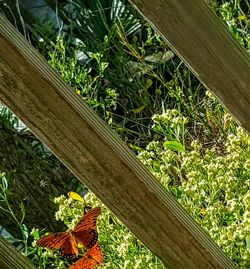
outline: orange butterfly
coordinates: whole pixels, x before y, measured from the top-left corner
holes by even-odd
[[[97,243],[98,237],[98,233],[96,227],[96,221],[101,212],[101,208],[97,207],[96,208],[89,210],[84,216],[81,221],[77,224],[75,228],[66,232],[62,232],[46,235],[37,241],[37,245],[42,247],[46,247],[50,249],[59,249],[63,257],[68,259],[73,257],[78,256],[78,243],[80,243],[87,249],[91,248]]]
[[[84,256],[72,265],[71,265],[69,269],[92,269],[101,264],[102,264],[103,260],[103,254],[99,243],[96,243],[92,248],[88,249]]]

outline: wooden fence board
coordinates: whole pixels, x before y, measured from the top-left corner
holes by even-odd
[[[0,269],[36,269],[36,267],[31,263],[29,259],[24,256],[16,249],[1,236],[0,237]]]
[[[138,160],[134,155],[112,130],[76,95],[48,65],[42,58],[3,17],[0,17],[0,98],[59,158],[73,173],[97,195],[144,244],[161,259],[168,269],[192,269],[237,268],[221,250],[176,201]]]
[[[214,11],[207,5],[205,0],[130,0],[144,16],[161,34],[165,39],[169,45],[176,53],[190,68],[199,80],[208,88],[213,91],[222,102],[247,131],[250,132],[250,54],[235,40],[221,20],[216,15]]]

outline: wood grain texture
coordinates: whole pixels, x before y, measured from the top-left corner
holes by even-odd
[[[31,263],[29,259],[24,256],[9,243],[1,236],[0,237],[0,269],[36,269],[36,267]]]
[[[58,157],[68,168],[102,200],[133,233],[155,254],[161,259],[168,269],[195,269],[236,268],[221,250],[188,214],[139,161],[113,131],[109,129],[106,125],[62,80],[55,71],[51,69],[45,61],[13,28],[4,18],[0,17],[0,99],[17,114],[20,118]]]
[[[161,34],[176,54],[187,64],[196,76],[205,86],[214,92],[235,118],[250,133],[250,54],[232,37],[223,21],[217,17],[210,7],[206,4],[205,0],[128,0],[133,3],[142,14]]]

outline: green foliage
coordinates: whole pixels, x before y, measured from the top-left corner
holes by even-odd
[[[250,14],[250,4],[248,0],[234,0],[230,1],[226,0],[209,0],[210,5],[215,9],[217,13],[223,20],[227,25],[234,38],[250,52],[250,20],[249,22]]]
[[[94,1],[90,0],[77,0],[75,1],[66,1],[59,10],[59,15],[64,21],[67,25],[69,29],[65,30],[69,32],[72,37],[76,37],[86,44],[90,46],[94,45],[98,41],[103,41],[107,35],[108,36],[110,32],[112,32],[115,25],[118,20],[122,21],[126,34],[130,35],[136,32],[140,28],[140,24],[139,17],[135,10],[131,7],[127,1],[121,0],[98,0]]]
[[[150,143],[145,151],[140,152],[139,157],[142,162],[148,167],[159,181],[170,191],[174,194],[177,199],[200,224],[208,231],[210,235],[229,255],[239,266],[239,268],[250,268],[250,255],[247,243],[250,233],[250,139],[248,135],[239,126],[232,134],[229,124],[235,125],[228,114],[220,115],[224,121],[224,126],[228,132],[224,147],[213,145],[207,148],[197,140],[192,141],[190,149],[185,151],[174,151],[165,147],[163,141],[154,141]],[[163,114],[154,118],[163,125],[165,120],[168,125],[170,119]],[[179,116],[175,115],[172,120],[176,117],[176,126],[178,126]]]
[[[7,237],[7,238],[11,243],[15,245],[23,248],[23,252],[26,256],[28,252],[28,244],[29,232],[27,227],[24,222],[25,216],[25,209],[23,204],[19,204],[21,214],[19,219],[16,215],[9,201],[9,196],[10,198],[11,194],[9,190],[8,181],[9,181],[5,173],[0,173],[0,210],[3,211],[11,217],[19,228],[22,235],[22,239],[17,239],[11,236]]]
[[[179,111],[173,109],[172,110],[168,110],[164,113],[160,115],[154,115],[153,118],[154,123],[151,127],[159,133],[162,133],[167,140],[177,140],[175,141],[185,142],[185,124],[187,124],[189,120],[185,117],[180,115],[182,114],[177,112]],[[169,142],[170,141],[167,141],[168,143],[165,142],[164,145],[165,147]]]
[[[19,123],[19,121],[17,117],[15,117],[13,113],[6,107],[0,103],[0,115],[1,121],[3,121],[6,126],[12,128],[10,127],[14,128],[12,127],[18,127]]]
[[[202,85],[173,53],[169,49],[159,35],[133,11],[128,3],[110,0],[86,1],[64,1],[58,4],[58,21],[62,20],[63,24],[58,27],[51,22],[41,24],[37,22],[36,27],[32,32],[33,42],[49,63],[75,91],[83,99],[112,127],[131,148],[139,153],[139,157],[149,168],[156,177],[177,199],[241,268],[250,268],[250,161],[250,142],[249,138],[211,93],[205,89]],[[90,191],[85,198],[86,205],[102,206],[102,214],[98,221],[100,239],[105,255],[105,268],[164,268],[161,262],[150,253],[117,219]],[[250,52],[249,20],[250,8],[247,0],[207,0],[227,25],[234,38]],[[55,199],[60,208],[55,217],[72,228],[82,216],[85,204],[62,196]],[[26,254],[41,268],[67,268],[70,264],[57,253],[36,247],[34,242],[33,247],[25,250]],[[16,220],[26,241],[27,233],[22,220]],[[32,234],[37,241],[42,232],[34,229]],[[11,126],[15,125],[15,120],[6,114]],[[2,180],[2,190],[6,191],[6,182]],[[7,198],[1,196],[6,203]]]
[[[98,41],[95,46],[88,46],[80,41],[78,44],[71,44],[68,38],[62,36],[58,39],[46,43],[47,37],[42,38],[42,42],[38,42],[37,46],[47,59],[51,66],[57,70],[65,81],[69,83],[82,98],[114,129],[120,134],[122,138],[130,143],[145,144],[151,131],[150,125],[151,117],[155,111],[160,112],[164,103],[163,96],[166,95],[168,90],[162,77],[166,76],[167,71],[163,71],[163,67],[169,58],[163,53],[165,48],[158,47],[158,43],[161,47],[160,39],[156,33],[151,30],[149,26],[145,26],[145,42],[140,40],[135,34],[133,40],[129,40],[124,31],[124,27],[120,20],[102,41]],[[161,54],[165,62],[147,64],[144,58],[154,62],[154,60],[159,54],[155,55],[157,52]],[[162,73],[157,75],[153,70],[161,66]],[[148,55],[144,55],[147,47],[151,47],[152,53]],[[43,32],[35,34],[42,37]],[[157,83],[157,90],[154,89]],[[173,57],[172,52],[169,56]],[[151,42],[157,42],[155,45]]]
[[[104,264],[100,268],[120,269],[128,268],[126,269],[143,268],[165,268],[161,262],[111,213],[90,191],[85,197],[85,203],[68,198],[68,199],[63,195],[56,198],[53,200],[59,205],[59,209],[55,215],[57,220],[62,220],[71,230],[75,226],[82,217],[84,213],[84,206],[88,206],[95,207],[100,206],[102,209],[102,214],[98,218],[97,227],[98,225],[99,238],[104,254]],[[45,250],[41,252],[41,248],[36,248],[36,254],[33,253],[33,262],[40,265],[39,269],[48,268],[57,268],[63,269],[68,268],[69,264],[66,260],[60,257],[57,251]],[[36,239],[39,239],[37,230],[33,230],[33,236],[35,232],[36,234],[35,240],[33,244],[35,246]]]
[[[175,141],[167,141],[163,143],[163,146],[167,149],[178,151],[185,151],[185,147],[180,143]]]
[[[158,132],[156,128],[152,128],[152,116],[170,109],[176,109],[180,115],[187,117],[189,124],[186,135],[189,143],[198,136],[203,136],[204,144],[212,139],[213,143],[221,143],[224,133],[216,119],[217,111],[210,108],[206,102],[205,89],[202,85],[183,64],[168,48],[166,44],[156,32],[138,16],[126,2],[112,1],[85,1],[65,2],[64,6],[65,10],[59,9],[59,13],[67,25],[64,30],[59,31],[51,37],[51,32],[55,33],[56,29],[52,30],[51,25],[39,27],[33,33],[36,38],[36,45],[49,62],[88,104],[129,144],[134,146],[145,147],[151,140],[157,136],[164,138],[164,134]],[[226,10],[235,20],[236,13],[238,17],[249,12],[247,8],[242,9],[240,4],[233,5],[226,2],[221,3],[210,0],[211,4],[225,20],[229,20],[225,14]],[[248,44],[249,35],[246,33],[242,38],[244,45]],[[240,33],[240,24],[236,30]],[[87,12],[89,16],[81,16]],[[219,128],[214,133],[214,127]],[[183,142],[183,137],[179,142]]]

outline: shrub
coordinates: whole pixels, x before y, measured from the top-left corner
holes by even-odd
[[[229,131],[224,146],[214,144],[207,148],[197,140],[193,140],[189,148],[184,151],[177,151],[166,148],[164,141],[152,141],[144,151],[140,152],[139,157],[142,162],[148,167],[155,176],[177,199],[211,236],[240,268],[250,268],[250,253],[247,246],[247,241],[250,235],[250,138],[242,128],[238,127],[234,132]],[[179,133],[179,139],[184,131],[178,132],[180,124],[181,127],[186,121],[185,117],[181,120],[181,116],[177,115],[175,111],[166,111],[166,113],[154,117],[155,125],[161,126],[162,131],[166,133],[165,127],[170,125],[171,129],[170,136],[172,132]],[[234,127],[235,123],[226,112],[222,118],[224,119],[224,126],[227,130],[231,130],[228,125],[229,120]]]
[[[165,268],[160,260],[159,260],[134,236],[102,203],[94,194],[90,192],[84,198],[85,202],[83,203],[72,199],[62,195],[53,200],[59,205],[59,209],[55,215],[57,220],[61,220],[71,229],[75,226],[82,217],[84,213],[84,206],[90,206],[92,207],[101,206],[102,210],[102,214],[98,218],[97,224],[99,233],[99,238],[104,254],[104,264],[99,268],[106,268],[115,269],[119,268],[123,269],[146,268]],[[58,255],[58,252],[49,250],[42,250],[35,247],[36,251],[36,254],[32,253],[33,262],[36,264],[40,264],[40,268],[57,268],[64,269],[68,268],[69,264],[67,261]],[[33,242],[33,246],[36,246],[36,240],[39,239],[39,232],[35,229],[33,233],[37,239]]]

